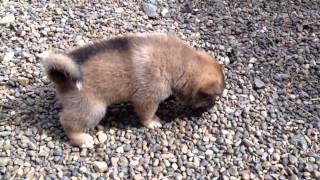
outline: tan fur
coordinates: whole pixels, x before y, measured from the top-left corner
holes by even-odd
[[[224,77],[221,66],[211,57],[207,53],[193,49],[172,35],[156,33],[156,34],[129,36],[124,37],[126,41],[122,42],[125,46],[111,46],[105,45],[107,49],[91,49],[98,52],[91,56],[78,66],[81,68],[83,89],[79,90],[70,87],[67,91],[61,91],[57,89],[58,96],[64,107],[63,111],[60,116],[60,121],[63,126],[66,133],[75,145],[82,145],[87,143],[87,135],[83,133],[86,128],[95,126],[104,116],[108,105],[121,102],[131,102],[142,123],[151,129],[162,126],[155,114],[160,103],[172,94],[196,108],[211,106],[217,96],[221,95],[224,87]],[[83,49],[73,54],[79,54]],[[74,72],[72,67],[69,72]],[[103,48],[100,44],[97,48]]]

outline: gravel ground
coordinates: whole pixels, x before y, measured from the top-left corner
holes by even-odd
[[[153,179],[279,179],[320,179],[320,61],[320,0],[249,1],[198,1],[160,1],[153,0],[149,2],[133,1],[93,3],[84,6],[77,4],[49,3],[45,0],[32,3],[24,2],[8,2],[4,0],[0,5],[0,113],[0,179],[34,178],[49,179]],[[217,58],[224,66],[227,78],[227,89],[218,103],[210,111],[200,115],[196,115],[171,98],[160,107],[159,115],[165,121],[162,129],[150,130],[140,126],[130,105],[118,105],[110,108],[107,116],[99,126],[88,132],[95,137],[95,149],[82,149],[71,147],[58,122],[58,116],[61,106],[55,98],[54,89],[45,76],[37,56],[49,48],[66,49],[102,38],[120,34],[147,31],[169,31],[176,32],[191,45],[205,49]]]

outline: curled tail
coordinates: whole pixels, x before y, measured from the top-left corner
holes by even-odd
[[[81,74],[80,67],[72,58],[65,54],[51,53],[50,53],[43,57],[43,64],[48,77],[55,85],[58,91],[61,92],[65,92],[76,89],[81,90],[82,86],[82,79]]]

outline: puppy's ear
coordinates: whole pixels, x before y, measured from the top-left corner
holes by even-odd
[[[213,58],[206,52],[202,50],[198,50],[197,53],[199,58],[198,59],[203,61],[204,60],[208,61],[212,61]]]

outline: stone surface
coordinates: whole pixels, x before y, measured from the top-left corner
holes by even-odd
[[[258,89],[264,88],[265,87],[265,83],[259,78],[255,78],[254,81],[254,86]]]
[[[95,161],[94,164],[95,169],[99,172],[103,172],[107,171],[108,167],[108,164],[106,162],[100,161]]]
[[[12,14],[8,14],[6,15],[0,19],[0,25],[5,25],[11,23],[13,23],[15,20],[15,16]]]
[[[18,81],[21,85],[25,86],[29,84],[29,79],[24,77],[18,77]]]
[[[151,1],[110,1],[88,2],[84,4],[62,1],[58,3],[37,1],[32,2],[32,7],[28,1],[2,1],[0,8],[0,21],[7,16],[8,20],[0,26],[0,179],[138,179],[142,177],[146,179],[312,179],[319,179],[319,140],[320,118],[319,101],[319,45],[318,26],[320,11],[317,1],[256,1],[231,3],[227,1]],[[101,39],[125,34],[162,31],[175,33],[187,43],[198,49],[208,52],[223,65],[226,80],[226,88],[213,107],[202,113],[195,112],[175,98],[170,98],[160,105],[157,114],[161,120],[162,128],[148,129],[139,125],[139,121],[131,105],[123,104],[108,106],[107,115],[97,126],[88,130],[93,148],[82,148],[72,147],[59,122],[59,113],[63,109],[61,102],[57,100],[54,86],[48,79],[41,64],[42,58],[48,57],[50,51],[64,51]],[[149,17],[143,4],[149,8]]]
[[[10,51],[12,52],[9,52],[5,53],[4,58],[3,56],[3,61],[5,61],[6,62],[11,60],[14,56],[14,52]]]
[[[151,18],[155,18],[158,17],[157,8],[158,7],[150,3],[143,3],[142,6],[142,8],[144,12],[147,16]]]

